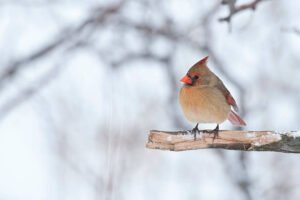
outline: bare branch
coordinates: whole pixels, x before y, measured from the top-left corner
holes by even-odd
[[[16,61],[12,62],[9,66],[5,67],[5,69],[0,75],[0,90],[2,89],[4,82],[8,79],[12,78],[20,69],[37,60],[49,54],[59,47],[63,45],[79,34],[84,30],[91,25],[100,23],[107,19],[110,15],[116,13],[122,6],[124,1],[122,1],[117,4],[111,5],[107,7],[95,9],[93,13],[86,19],[74,28],[64,28],[60,35],[60,37],[50,42],[46,45],[40,49],[33,53],[28,56]]]
[[[241,131],[225,130],[219,131],[219,136],[213,141],[213,134],[201,133],[194,141],[194,135],[189,131],[179,131],[175,132],[161,131],[151,130],[148,138],[148,142],[145,146],[150,149],[155,149],[177,151],[181,151],[212,148],[217,148],[233,150],[250,151],[269,151],[289,153],[300,153],[300,137],[299,132],[292,131],[284,133],[279,133],[272,131]]]
[[[251,10],[255,10],[257,6],[260,2],[261,2],[265,0],[255,0],[252,2],[245,4],[244,4],[237,6],[235,5],[236,1],[237,0],[226,0],[222,1],[222,4],[227,4],[229,8],[229,15],[225,17],[219,19],[220,22],[230,22],[232,17],[236,14],[242,11],[250,9]]]

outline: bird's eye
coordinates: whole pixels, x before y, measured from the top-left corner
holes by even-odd
[[[195,81],[196,80],[200,77],[196,75],[194,77]]]

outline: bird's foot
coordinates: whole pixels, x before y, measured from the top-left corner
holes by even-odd
[[[211,130],[204,130],[202,131],[203,133],[214,134],[213,139],[213,143],[214,141],[219,135],[219,125],[217,125],[217,127],[215,129]]]
[[[192,133],[194,136],[194,141],[196,141],[196,138],[197,134],[200,134],[200,130],[198,128],[198,124],[192,129]]]

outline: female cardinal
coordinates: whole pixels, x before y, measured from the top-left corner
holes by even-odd
[[[219,124],[223,122],[227,119],[234,125],[240,125],[244,126],[246,124],[235,112],[231,110],[231,105],[235,111],[239,111],[237,105],[234,99],[228,90],[223,83],[207,66],[208,55],[192,66],[187,73],[181,80],[184,84],[181,89],[179,95],[179,100],[185,116],[189,121],[197,123],[195,127],[192,131],[194,134],[194,139],[196,139],[196,133],[199,132],[198,123],[218,123],[215,129],[211,131],[205,131],[203,132],[214,133],[214,138],[218,136]]]

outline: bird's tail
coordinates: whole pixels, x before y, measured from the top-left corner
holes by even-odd
[[[233,111],[231,109],[231,111],[228,116],[228,120],[234,125],[236,125],[245,126],[246,124],[244,120]]]

